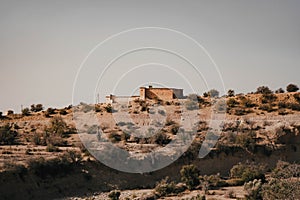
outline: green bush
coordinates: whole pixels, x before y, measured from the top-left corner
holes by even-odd
[[[0,144],[3,145],[12,145],[16,143],[16,139],[18,135],[18,132],[12,129],[12,126],[10,124],[6,124],[6,125],[0,127]]]
[[[239,164],[233,166],[230,171],[230,177],[233,178],[240,178],[243,182],[243,183],[251,181],[255,179],[260,179],[265,182],[264,167],[265,166],[253,164]]]
[[[199,185],[199,177],[198,179],[199,174],[199,170],[193,165],[184,165],[180,171],[181,176],[181,180],[186,184],[189,189],[193,189],[197,186]]]

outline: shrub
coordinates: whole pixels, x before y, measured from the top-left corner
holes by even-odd
[[[260,165],[250,164],[237,164],[232,167],[230,171],[230,177],[233,178],[239,178],[241,179],[243,183],[251,181],[255,179],[260,179],[263,181],[265,181],[264,170],[264,166]]]
[[[112,200],[119,200],[119,198],[121,194],[122,193],[118,190],[115,190],[111,191],[108,195],[108,197]]]
[[[244,97],[245,98],[241,98],[241,103],[244,107],[249,108],[255,107],[257,105],[255,104],[248,98]]]
[[[296,93],[298,94],[294,94],[293,96],[298,103],[300,103],[300,93]]]
[[[287,103],[283,101],[279,101],[278,103],[278,107],[279,109],[283,108],[287,108],[288,107]]]
[[[278,179],[274,178],[276,179],[271,179],[267,182],[269,183],[264,184],[262,188],[262,195],[263,199],[269,199],[267,200],[276,199],[282,199],[291,200],[298,199],[300,195],[300,181],[289,179]]]
[[[271,176],[274,178],[281,178],[285,179],[295,177],[300,177],[300,164],[291,164],[287,162],[282,161],[278,161],[275,170],[274,168],[271,174]]]
[[[295,92],[299,90],[299,87],[297,85],[293,84],[289,84],[286,88],[287,92]]]
[[[46,151],[49,152],[59,152],[60,151],[58,147],[57,147],[52,144],[48,144],[46,148]]]
[[[272,94],[273,92],[268,88],[270,87],[265,86],[262,86],[258,87],[256,92],[254,93],[259,94]]]
[[[109,133],[108,138],[113,142],[120,142],[122,139],[121,135],[117,132],[116,131],[112,131],[114,132]]]
[[[30,115],[30,111],[29,108],[26,108],[22,109],[22,115],[25,116],[29,116]]]
[[[152,143],[158,144],[161,145],[167,145],[171,140],[167,135],[165,132],[161,131],[159,132],[152,137]]]
[[[167,176],[166,178],[162,180],[158,183],[156,185],[154,191],[155,191],[155,195],[159,197],[164,197],[174,193],[176,193],[176,186],[174,182],[169,182],[169,178]]]
[[[197,186],[199,185],[199,177],[198,179],[199,174],[199,170],[193,165],[184,165],[180,171],[181,176],[181,180],[186,184],[189,189],[193,189]]]
[[[278,89],[274,92],[277,94],[286,92],[281,88]]]
[[[270,103],[274,102],[277,98],[277,96],[273,94],[263,94],[261,98],[261,101],[264,105],[266,103]]]
[[[34,173],[37,176],[41,178],[51,177],[55,177],[59,175],[65,175],[71,173],[73,169],[72,165],[74,164],[70,162],[64,157],[62,156],[53,159],[47,160],[45,158],[41,157],[40,158],[28,161],[28,169]]]
[[[7,124],[1,127],[0,128],[0,144],[5,145],[10,145],[15,144],[15,141],[18,135],[18,132],[14,130],[12,130],[12,126],[9,124]]]
[[[62,118],[62,117],[57,116],[52,119],[51,118],[50,125],[44,130],[47,132],[51,135],[52,134],[58,136],[64,136],[69,133],[69,131],[68,127],[66,123]]]
[[[234,97],[235,95],[235,94],[234,90],[230,89],[229,89],[227,93],[227,96],[230,97]]]
[[[209,97],[209,94],[206,92],[204,92],[203,95],[203,97]]]
[[[251,132],[241,133],[236,136],[236,141],[234,142],[243,148],[247,149],[248,150],[253,150],[256,144],[256,139],[255,141],[256,135],[257,134],[253,131],[249,131]]]
[[[242,108],[237,108],[236,110],[235,108],[235,113],[234,114],[238,116],[244,115],[247,114],[246,110]]]
[[[227,106],[231,108],[236,106],[237,104],[238,106],[238,102],[233,98],[229,98],[227,101]]]
[[[265,104],[263,105],[262,105],[258,108],[261,110],[269,112],[275,111],[274,110],[271,104]]]
[[[36,104],[38,105],[32,104],[31,107],[30,111],[31,110],[33,112],[38,112],[43,110],[44,109],[42,104]]]
[[[111,113],[113,112],[113,109],[111,105],[109,103],[108,105],[104,107],[106,111],[106,112]]]
[[[174,134],[175,135],[178,131],[180,127],[181,126],[177,124],[173,124],[175,125],[172,125],[171,130],[172,134]]]
[[[247,200],[257,200],[262,199],[262,184],[261,180],[254,179],[254,180],[244,184],[244,188],[247,194],[245,196]]]
[[[7,113],[7,115],[13,115],[14,113],[14,111],[12,110],[8,110]]]
[[[61,109],[59,112],[60,115],[67,115],[68,113],[66,109]]]
[[[45,111],[44,115],[45,113],[45,117],[50,117],[50,115],[55,114],[55,109],[51,108],[49,108]]]
[[[289,108],[296,111],[300,111],[300,104],[296,103],[289,103],[288,105],[288,109]]]

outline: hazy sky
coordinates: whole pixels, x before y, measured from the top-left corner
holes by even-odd
[[[66,106],[72,103],[73,83],[77,92],[77,100],[89,101],[93,98],[95,90],[104,96],[112,92],[123,95],[134,93],[139,86],[149,83],[171,87],[183,87],[187,93],[194,91],[201,93],[207,90],[207,86],[222,90],[232,88],[237,92],[245,92],[254,91],[259,85],[268,85],[271,89],[284,88],[288,83],[293,82],[299,85],[300,59],[300,1],[295,0],[249,1],[147,1],[78,1],[72,0],[54,1],[18,1],[8,0],[0,2],[0,71],[1,77],[0,91],[1,95],[0,110],[4,112],[11,108],[20,113],[20,105],[29,106],[34,103],[41,103],[46,106],[59,107]],[[222,81],[213,65],[204,53],[178,35],[165,31],[157,32],[152,30],[138,31],[128,35],[124,35],[103,45],[91,54],[74,84],[77,72],[83,61],[94,47],[107,38],[122,31],[140,27],[159,27],[177,30],[193,38],[204,47],[218,67],[225,87],[220,89]],[[102,77],[100,76],[109,60],[125,52],[137,47],[152,46],[160,46],[170,52],[150,49],[130,53],[114,63]],[[190,66],[179,57],[170,53],[174,48],[184,54],[196,64],[199,71],[203,72],[204,79],[197,75]],[[190,84],[194,89],[189,88]]]

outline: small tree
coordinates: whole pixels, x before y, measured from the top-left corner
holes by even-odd
[[[272,94],[273,92],[268,88],[270,87],[265,86],[261,86],[257,88],[256,94]]]
[[[181,180],[186,184],[189,189],[192,189],[199,185],[199,177],[198,179],[199,174],[199,170],[193,165],[184,165],[180,171],[181,176]]]
[[[229,97],[231,97],[235,96],[235,94],[234,90],[230,89],[229,89],[227,93],[228,98]]]
[[[293,84],[289,84],[286,89],[288,93],[289,92],[296,92],[300,89],[299,88],[297,85]]]
[[[278,89],[274,92],[277,94],[286,92],[281,88]]]
[[[38,112],[43,110],[44,109],[42,104],[36,104],[38,105],[32,104],[31,107],[30,111],[31,110],[33,112]]]
[[[50,126],[46,128],[46,130],[45,131],[51,134],[58,136],[62,136],[68,133],[68,128],[66,122],[60,117],[54,117],[50,122]]]
[[[42,104],[37,104],[35,108],[35,112],[38,112],[43,110],[44,109]]]
[[[13,115],[14,113],[14,111],[12,110],[8,110],[7,113],[7,115]]]
[[[30,115],[30,111],[29,108],[26,108],[22,109],[22,115],[25,116],[29,116]]]

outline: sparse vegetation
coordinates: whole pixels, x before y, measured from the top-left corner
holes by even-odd
[[[181,179],[185,184],[186,184],[189,189],[193,189],[197,186],[198,186],[200,182],[199,181],[199,177],[198,179],[199,174],[199,170],[193,165],[185,165],[185,167],[184,165],[180,171]]]
[[[0,145],[11,145],[16,143],[16,139],[18,135],[18,132],[14,130],[13,129],[12,125],[8,124],[5,125],[0,127]]]

